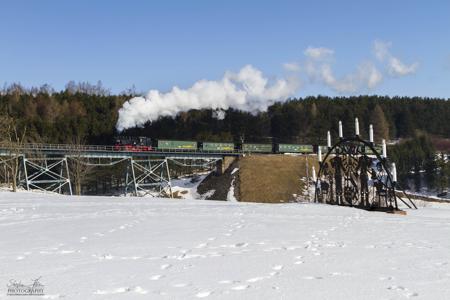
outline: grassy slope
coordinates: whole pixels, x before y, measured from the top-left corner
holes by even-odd
[[[270,203],[287,202],[294,199],[293,193],[301,196],[304,182],[299,179],[306,176],[306,156],[272,155],[253,155],[241,158],[239,162],[240,167],[239,174],[240,201],[253,202],[266,202]],[[318,170],[317,165],[316,158],[310,155],[308,158],[310,169],[313,163],[316,165],[316,170]]]

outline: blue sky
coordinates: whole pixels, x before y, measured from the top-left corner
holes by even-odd
[[[330,95],[371,94],[443,97],[450,98],[450,1],[444,1],[301,1],[206,1],[202,0],[182,1],[42,1],[1,0],[0,19],[0,84],[16,82],[29,86],[48,83],[60,90],[69,80],[94,82],[100,80],[115,93],[134,85],[142,92],[152,89],[166,91],[175,85],[186,88],[199,79],[220,79],[227,70],[238,71],[248,63],[260,70],[270,79],[297,75],[301,80],[301,86],[296,95]],[[335,89],[322,78],[320,72],[313,76],[305,73],[306,58],[305,51],[309,47],[322,47],[334,51],[328,63],[336,80],[354,76],[359,65],[369,62],[375,66],[382,78],[372,87],[358,87],[351,91]],[[416,66],[405,75],[393,74],[389,68],[390,58],[395,58],[405,66]],[[388,46],[389,56],[384,62],[377,59],[373,48],[376,39]],[[293,75],[283,68],[284,63],[296,63],[300,71]]]

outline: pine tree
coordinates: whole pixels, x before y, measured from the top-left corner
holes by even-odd
[[[381,107],[377,104],[375,107],[371,116],[371,121],[373,125],[374,129],[374,136],[375,140],[378,144],[383,139],[389,140],[389,125],[384,113]]]

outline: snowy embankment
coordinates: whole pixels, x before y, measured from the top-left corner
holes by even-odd
[[[196,175],[192,176],[187,176],[174,179],[171,180],[171,188],[172,192],[177,198],[188,199],[204,199],[212,192],[201,195],[196,191],[200,183],[208,176],[209,172],[204,173],[200,173]]]
[[[384,299],[450,299],[450,204],[434,204],[402,216],[334,206],[307,204],[251,204],[227,202],[174,200],[141,198],[73,197],[41,194],[0,192],[0,298],[6,298],[6,285],[12,279],[28,284],[30,280],[41,277],[47,298],[82,299]]]

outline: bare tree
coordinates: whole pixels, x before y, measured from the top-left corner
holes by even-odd
[[[83,148],[85,144],[84,140],[78,135],[73,139],[71,144],[72,148],[70,152],[68,163],[71,176],[73,179],[74,189],[76,195],[81,195],[82,184],[86,181],[88,174],[93,170],[93,166],[89,165],[89,159],[84,157],[82,154],[83,152]]]
[[[2,160],[6,167],[7,173],[10,173],[5,177],[8,177],[8,182],[11,178],[12,189],[16,193],[18,184],[17,182],[19,170],[19,166],[20,158],[22,155],[23,148],[26,136],[26,127],[20,129],[18,124],[16,120],[6,115],[3,116],[0,116],[0,143],[2,144],[2,148],[6,150],[6,158]]]

